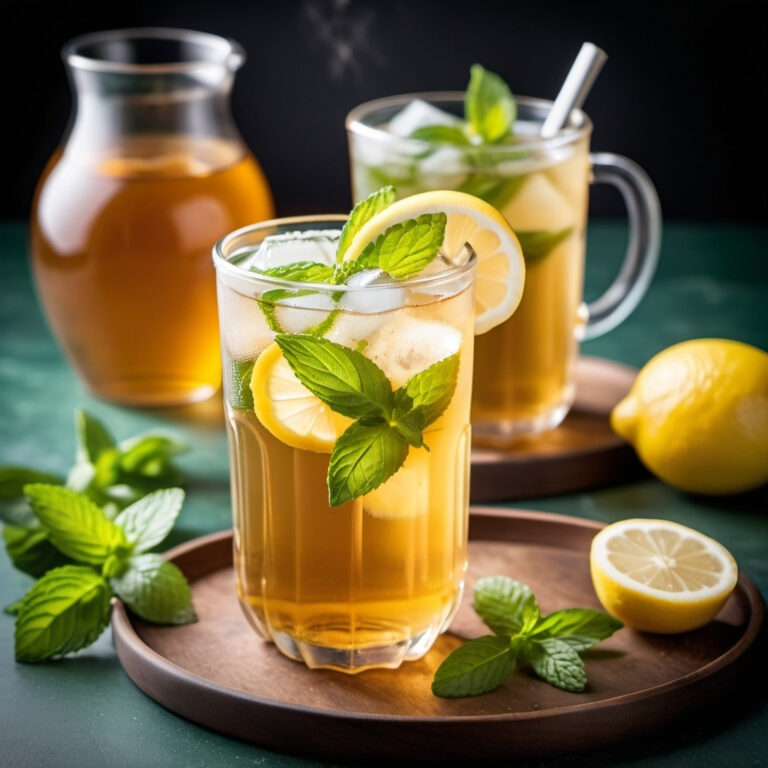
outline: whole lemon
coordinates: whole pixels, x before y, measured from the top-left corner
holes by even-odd
[[[641,370],[629,394],[612,410],[611,421],[612,428],[633,445],[644,464],[661,479],[684,490],[705,494],[726,494],[750,490],[768,482],[768,354],[752,346],[734,341],[718,339],[697,339],[677,344],[656,355]]]

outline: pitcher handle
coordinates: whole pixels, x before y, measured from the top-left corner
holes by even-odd
[[[659,200],[655,189],[649,177],[641,167],[626,157],[610,153],[594,153],[589,156],[593,171],[593,183],[606,183],[615,186],[623,197],[627,210],[629,222],[629,241],[625,257],[618,276],[604,294],[587,306],[588,318],[584,332],[584,339],[596,338],[611,330],[623,321],[636,307],[645,293],[651,281],[658,261],[661,239],[661,213]]]

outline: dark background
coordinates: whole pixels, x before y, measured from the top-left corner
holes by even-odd
[[[71,102],[59,51],[66,39],[88,31],[140,25],[178,26],[232,36],[245,47],[249,60],[237,76],[233,108],[241,131],[271,180],[279,214],[346,210],[350,204],[344,118],[350,107],[370,98],[410,91],[465,88],[470,64],[476,61],[501,74],[518,94],[553,98],[583,40],[589,40],[604,48],[610,56],[585,106],[596,125],[592,148],[625,154],[643,165],[657,185],[665,217],[761,222],[768,219],[768,82],[766,2],[581,2],[562,0],[492,2],[488,0],[281,0],[129,0],[0,0],[5,22],[0,61],[4,75],[4,108],[0,124],[1,155],[0,218],[26,217],[35,181],[66,126]],[[618,213],[622,209],[614,191],[593,194],[593,212]]]

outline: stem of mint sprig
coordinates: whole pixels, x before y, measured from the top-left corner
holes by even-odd
[[[372,361],[359,352],[327,340],[304,334],[282,334],[276,340],[293,372],[305,387],[334,411],[355,420],[336,441],[329,462],[327,481],[330,506],[337,506],[371,492],[399,470],[412,448],[428,448],[424,441],[423,431],[438,419],[450,404],[456,387],[459,365],[459,353],[442,359],[415,375],[396,391],[383,371]]]
[[[560,610],[543,617],[533,592],[527,585],[505,576],[481,578],[475,586],[473,608],[493,633],[468,641],[451,653],[436,670],[432,685],[433,694],[447,699],[479,695],[495,690],[505,681],[519,663],[529,665],[535,674],[549,684],[570,692],[582,692],[587,684],[586,672],[580,654],[611,635],[623,626],[622,622],[599,610],[576,608]]]

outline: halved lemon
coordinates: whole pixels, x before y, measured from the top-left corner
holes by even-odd
[[[366,246],[391,226],[427,213],[444,212],[447,216],[446,232],[441,252],[449,258],[458,255],[467,243],[476,254],[477,268],[475,287],[475,334],[482,334],[501,323],[512,315],[521,300],[525,274],[525,265],[521,247],[514,233],[502,215],[489,204],[469,194],[453,191],[439,190],[417,194],[397,201],[370,219],[354,237],[345,254],[345,261],[357,259]]]
[[[353,420],[333,411],[304,387],[294,374],[277,343],[273,343],[263,351],[255,363],[250,384],[253,395],[255,413],[262,424],[278,439],[295,448],[323,453],[331,453],[336,440]]]
[[[698,628],[713,619],[735,587],[738,576],[737,564],[731,554],[718,542],[688,527],[669,521],[654,519],[629,519],[609,525],[595,536],[591,545],[590,562],[592,579],[597,595],[605,610],[635,629],[660,633],[678,633]]]

